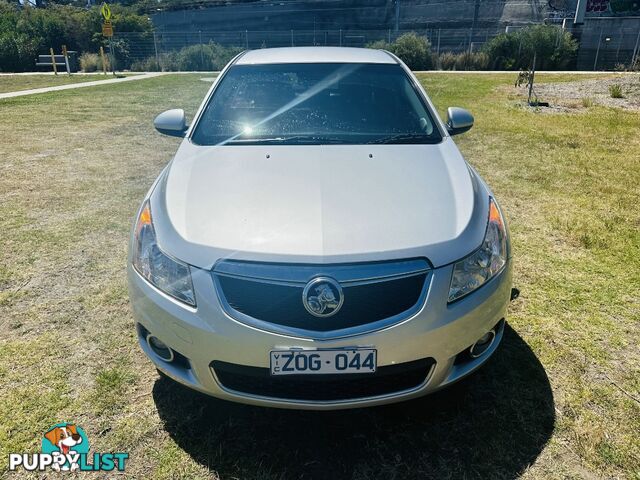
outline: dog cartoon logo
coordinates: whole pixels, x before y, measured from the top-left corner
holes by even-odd
[[[78,464],[79,454],[86,454],[89,450],[89,443],[85,433],[82,428],[71,423],[61,423],[54,426],[46,432],[42,441],[42,449],[43,453],[63,455],[66,460],[62,466],[57,463],[57,469],[68,470],[74,470],[78,469]]]
[[[130,457],[128,452],[93,452],[89,459],[90,445],[85,432],[81,427],[73,423],[59,423],[48,429],[41,439],[41,453],[27,452],[9,452],[9,471],[14,471],[21,468],[28,472],[45,472],[49,470],[59,471],[98,472],[124,472],[126,463]]]

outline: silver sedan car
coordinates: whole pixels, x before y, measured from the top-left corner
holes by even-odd
[[[512,266],[508,230],[498,202],[475,170],[463,158],[451,137],[472,128],[473,116],[461,108],[451,107],[444,123],[416,78],[396,56],[381,50],[347,48],[303,47],[247,51],[234,58],[216,79],[189,127],[182,110],[168,110],[154,120],[159,132],[183,138],[176,155],[159,176],[141,204],[132,230],[128,267],[129,290],[140,346],[161,373],[191,388],[223,399],[257,405],[304,409],[336,409],[378,405],[418,397],[452,384],[477,369],[493,354],[502,339],[506,310],[512,294]]]

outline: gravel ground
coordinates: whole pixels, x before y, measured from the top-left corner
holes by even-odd
[[[541,109],[552,112],[565,112],[585,109],[595,105],[640,111],[640,74],[627,74],[603,78],[561,83],[546,83],[534,85],[534,89],[540,101],[550,103],[550,108]],[[616,84],[621,85],[623,98],[612,98],[609,88]],[[525,87],[522,87],[523,92]]]

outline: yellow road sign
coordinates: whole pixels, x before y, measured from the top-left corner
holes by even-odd
[[[103,3],[101,9],[101,13],[105,21],[105,22],[109,22],[111,18],[111,12],[110,8],[107,3]]]
[[[110,21],[105,21],[105,22],[102,26],[102,32],[103,36],[108,37],[112,37],[113,35],[113,27]]]

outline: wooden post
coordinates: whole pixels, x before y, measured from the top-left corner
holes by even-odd
[[[63,45],[62,48],[63,53],[65,61],[66,69],[69,76],[71,75],[70,68],[70,67],[66,45]]]
[[[100,57],[101,55],[103,74],[106,75],[107,75],[107,69],[104,51],[103,46],[100,46]]]
[[[52,63],[54,74],[56,75],[58,74],[54,51],[53,48],[50,48],[50,52]]]

